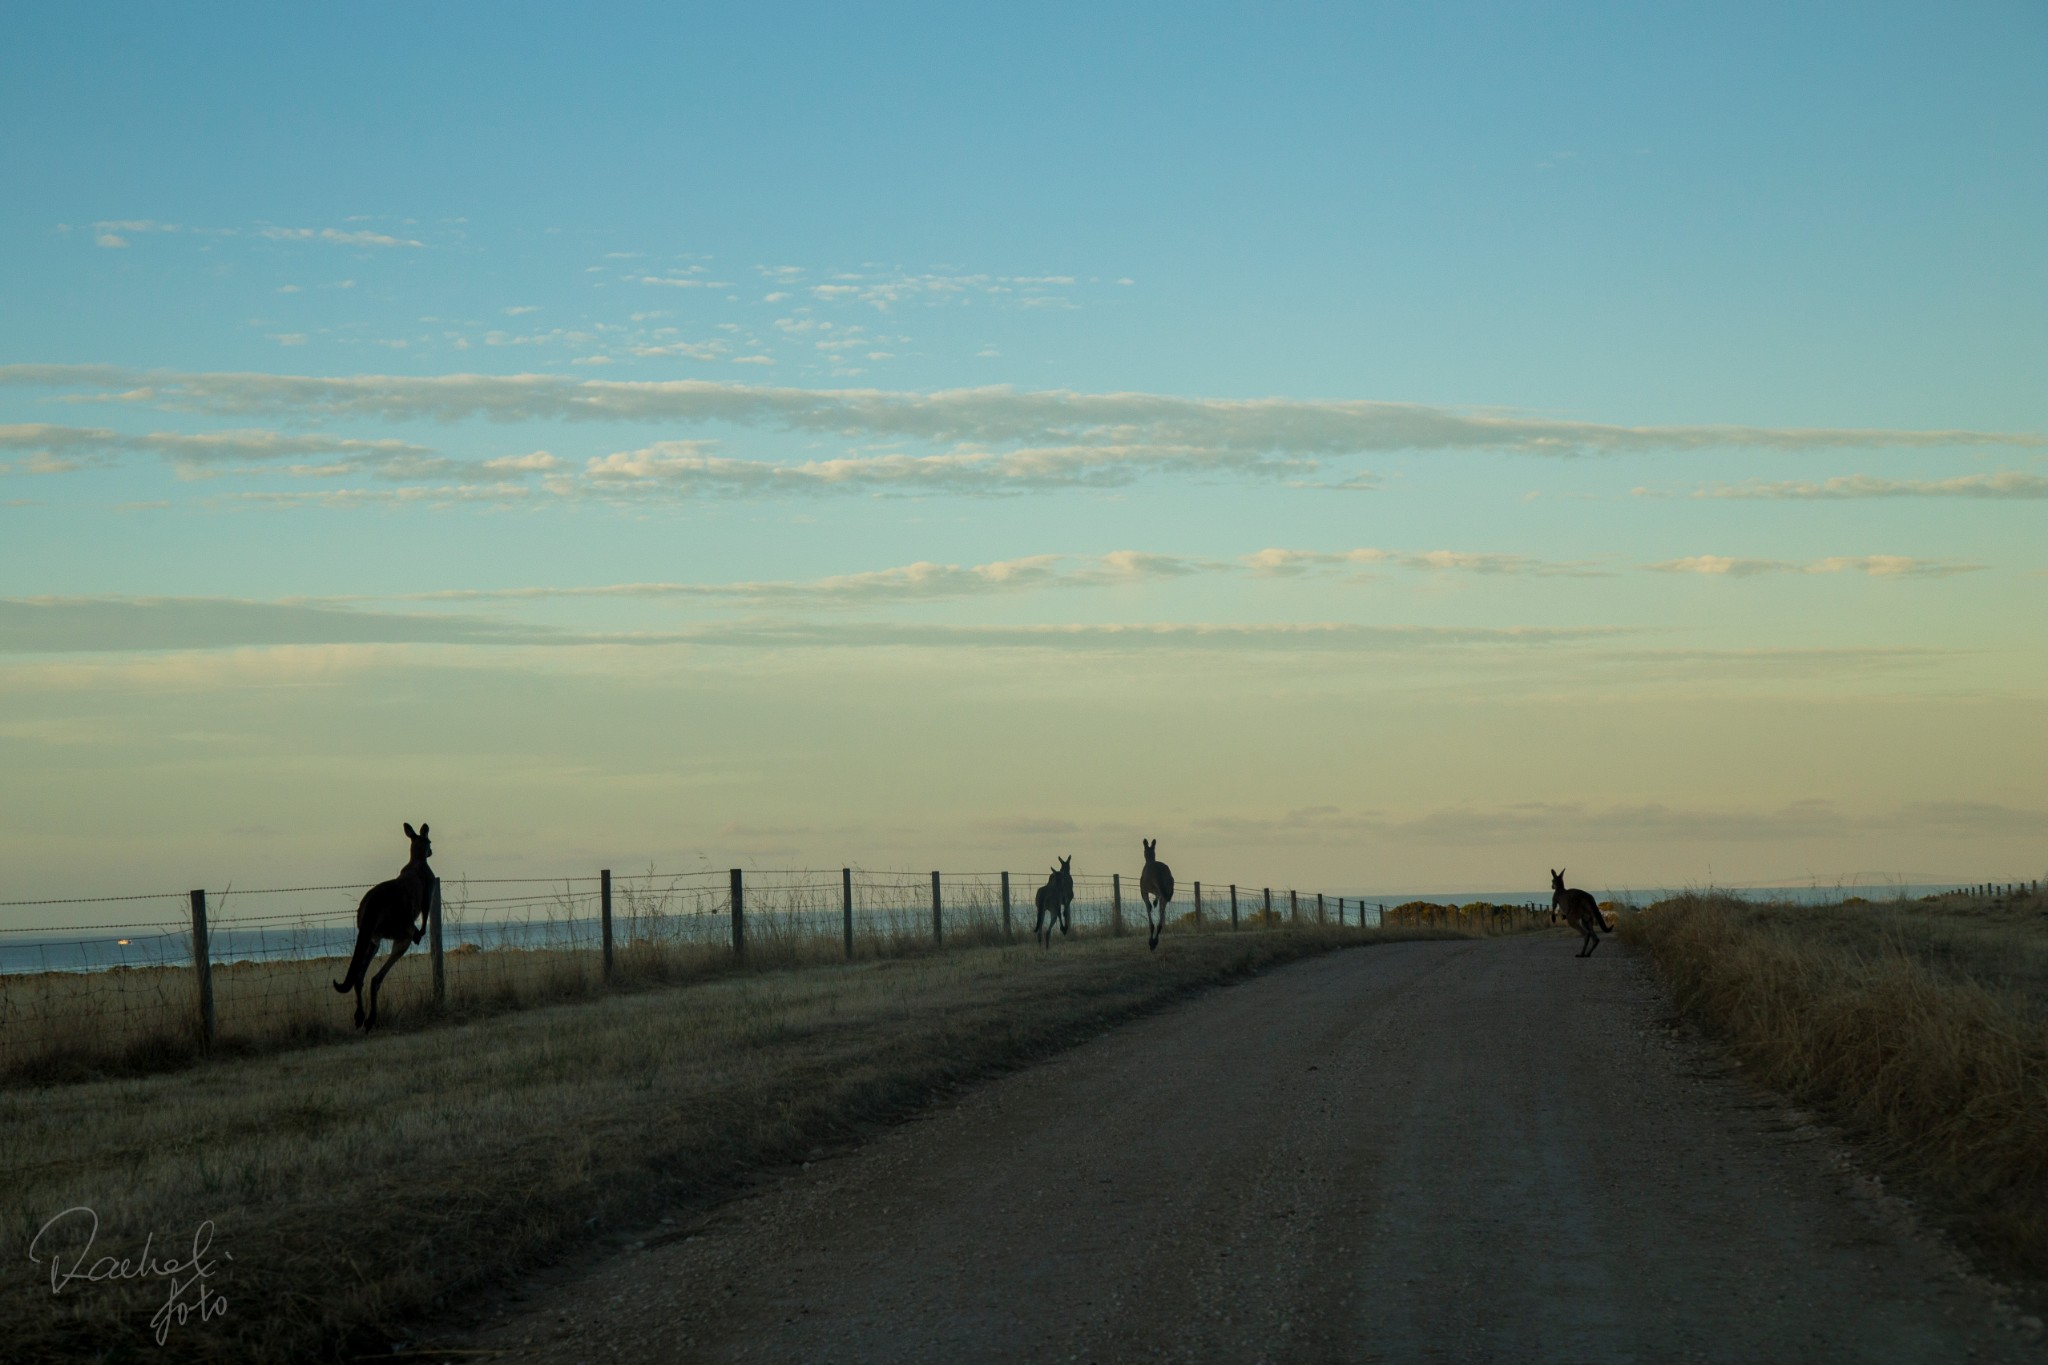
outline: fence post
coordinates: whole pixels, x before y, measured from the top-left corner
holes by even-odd
[[[1340,928],[1345,926],[1345,898],[1340,896],[1337,899],[1338,923]]]
[[[1122,924],[1122,910],[1120,888],[1120,873],[1112,873],[1112,937],[1120,937],[1123,931]]]
[[[1193,885],[1193,904],[1196,928],[1200,926],[1202,921],[1202,908],[1201,883],[1197,880]]]
[[[1273,920],[1271,888],[1263,888],[1263,920],[1265,927],[1272,928]]]
[[[430,891],[429,912],[429,939],[431,952],[433,1000],[437,1009],[446,1005],[446,987],[444,945],[442,926],[442,895],[440,878],[434,877]],[[607,959],[609,955],[608,924],[607,926]]]
[[[730,872],[730,908],[733,944],[735,962],[743,967],[745,960],[744,900],[743,871],[739,868],[732,868]]]
[[[935,945],[942,945],[941,879],[939,871],[934,870],[931,874],[931,898],[933,939]]]
[[[1011,938],[1011,890],[1009,873],[1005,870],[1001,875],[1002,931],[1005,942]]]
[[[1290,909],[1290,923],[1296,923],[1299,918],[1299,907],[1297,893],[1290,887],[1288,894]]]
[[[1326,918],[1323,893],[1317,893],[1317,916],[1319,924],[1326,923]]]
[[[1237,888],[1235,884],[1230,884],[1229,889],[1231,921],[1231,927],[1234,932],[1238,927],[1238,909]]]
[[[844,950],[847,960],[852,960],[854,953],[853,897],[850,868],[842,868],[842,910]]]
[[[190,894],[195,964],[198,985],[200,1022],[203,1047],[211,1048],[216,1036],[216,1016],[211,977],[206,915],[206,893],[204,889],[193,889]]]
[[[600,873],[600,904],[603,980],[608,987],[614,981],[614,944],[612,906],[612,882],[610,869],[602,869]],[[440,955],[437,939],[436,958],[438,984]]]

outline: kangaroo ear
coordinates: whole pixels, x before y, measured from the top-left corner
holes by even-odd
[[[404,832],[409,839],[418,837],[409,822],[405,822],[403,825]]]
[[[419,835],[422,839],[428,837],[429,825],[423,822],[419,830]]]

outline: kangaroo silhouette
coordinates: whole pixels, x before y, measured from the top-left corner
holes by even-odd
[[[1566,922],[1583,935],[1582,946],[1577,956],[1589,957],[1599,944],[1599,935],[1609,932],[1605,919],[1593,897],[1585,891],[1566,887],[1563,878],[1565,869],[1552,869],[1551,874],[1553,889],[1553,912],[1561,912]]]
[[[1174,892],[1174,879],[1169,867],[1155,858],[1156,840],[1143,839],[1145,862],[1140,881],[1141,896],[1145,904],[1148,924],[1148,947],[1156,951],[1166,920],[1168,903],[1172,900]],[[1157,913],[1156,924],[1154,920],[1155,909]]]
[[[338,993],[356,993],[355,1024],[366,1032],[374,1025],[381,982],[407,950],[423,938],[436,879],[427,862],[433,851],[424,821],[416,834],[408,822],[402,827],[410,843],[410,858],[397,877],[372,886],[360,900],[357,918],[358,932],[346,978],[332,984]],[[370,1004],[366,1015],[363,1003],[363,982],[379,940],[388,940],[394,945],[389,959],[370,981]]]
[[[1070,855],[1064,857],[1051,869],[1048,882],[1036,892],[1037,921],[1033,935],[1048,949],[1053,929],[1056,925],[1063,937],[1070,931],[1070,909],[1074,894]]]

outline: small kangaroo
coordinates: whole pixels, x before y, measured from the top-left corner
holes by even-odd
[[[1609,932],[1605,919],[1593,897],[1585,891],[1566,887],[1563,879],[1564,869],[1554,869],[1551,873],[1553,889],[1553,912],[1562,912],[1564,920],[1583,935],[1582,947],[1577,956],[1588,957],[1599,945],[1599,934]]]
[[[1070,854],[1052,868],[1047,883],[1036,892],[1037,921],[1033,934],[1044,946],[1049,948],[1052,929],[1056,925],[1063,936],[1070,931],[1070,908],[1074,896]]]
[[[410,844],[410,858],[396,878],[373,885],[359,901],[357,939],[345,979],[332,983],[337,993],[356,993],[355,1025],[367,1033],[374,1024],[381,982],[407,950],[423,938],[436,879],[427,862],[433,852],[424,821],[416,834],[408,822],[402,826]],[[370,1006],[366,1015],[362,997],[363,982],[379,940],[388,940],[394,945],[389,959],[370,981]]]
[[[1148,947],[1156,951],[1166,920],[1168,903],[1173,899],[1174,881],[1170,867],[1155,859],[1156,840],[1143,840],[1145,862],[1140,880],[1141,896],[1145,903],[1148,925]],[[1157,922],[1153,921],[1155,908],[1157,912]]]

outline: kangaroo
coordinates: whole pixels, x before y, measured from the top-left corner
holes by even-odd
[[[1140,880],[1141,896],[1145,903],[1148,925],[1148,948],[1156,950],[1166,921],[1167,905],[1173,898],[1174,882],[1170,867],[1155,859],[1156,840],[1143,840],[1145,862]],[[1155,909],[1157,914],[1156,924],[1153,917]]]
[[[1553,913],[1562,912],[1565,921],[1583,935],[1582,947],[1577,956],[1588,957],[1599,945],[1599,934],[1609,932],[1604,916],[1591,895],[1583,890],[1566,887],[1563,879],[1564,869],[1554,869],[1551,873],[1553,888]]]
[[[407,822],[402,828],[410,842],[410,858],[397,877],[372,886],[363,896],[358,907],[358,935],[345,979],[332,983],[337,993],[356,993],[355,1025],[367,1033],[374,1024],[381,982],[411,945],[418,943],[424,935],[436,879],[427,862],[432,853],[426,822],[415,832]],[[366,1015],[362,998],[364,978],[380,940],[388,940],[394,945],[389,959],[370,981],[370,1004]]]
[[[1033,936],[1049,949],[1052,928],[1056,925],[1063,936],[1070,931],[1070,909],[1074,894],[1070,855],[1060,859],[1058,864],[1052,868],[1046,885],[1038,889],[1036,896],[1037,918]]]

